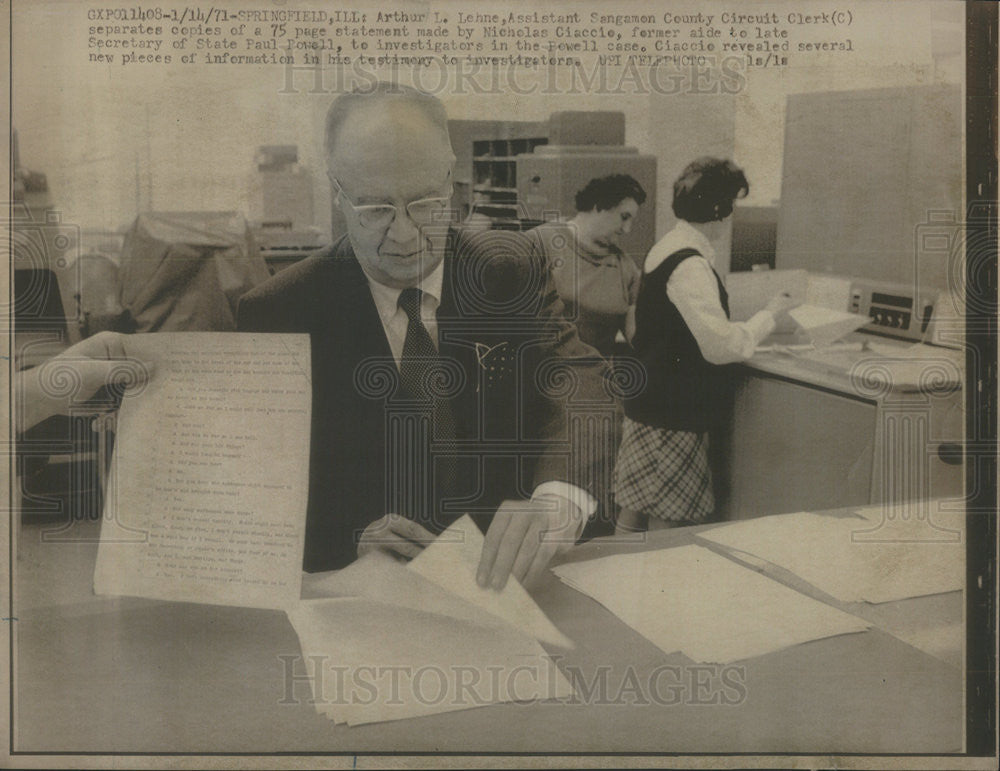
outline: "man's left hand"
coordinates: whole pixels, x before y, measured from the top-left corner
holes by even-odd
[[[477,574],[477,581],[480,586],[502,590],[510,575],[527,587],[534,586],[554,555],[570,549],[582,531],[584,515],[578,506],[562,496],[546,494],[529,501],[506,501],[499,507],[487,532]]]

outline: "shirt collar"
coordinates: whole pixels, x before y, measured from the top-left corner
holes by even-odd
[[[378,282],[365,273],[376,307],[383,324],[388,323],[394,316],[398,309],[398,302],[402,289],[389,287]],[[444,274],[444,260],[441,260],[437,267],[416,286],[431,300],[434,310],[439,306],[441,300]]]
[[[714,268],[716,253],[714,248],[709,240],[697,229],[685,220],[678,220],[675,229],[691,247],[697,250]]]

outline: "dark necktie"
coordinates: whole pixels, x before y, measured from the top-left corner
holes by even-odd
[[[442,361],[431,337],[420,316],[422,293],[418,288],[406,288],[400,294],[398,305],[408,317],[408,325],[400,362],[400,387],[398,397],[409,403],[410,407],[403,411],[399,428],[389,440],[394,443],[389,450],[399,469],[396,511],[418,521],[433,532],[440,532],[449,523],[441,518],[441,502],[449,496],[456,479],[454,445],[457,434],[454,416],[447,399],[434,393],[433,386],[436,380],[449,378],[440,370],[448,364]]]

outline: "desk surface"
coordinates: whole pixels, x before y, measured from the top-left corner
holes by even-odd
[[[911,647],[889,633],[962,624],[962,594],[952,593],[876,606],[838,603],[777,570],[769,575],[874,623],[872,631],[816,641],[741,662],[746,697],[738,705],[716,704],[692,687],[680,704],[638,703],[626,692],[631,671],[642,681],[664,665],[677,665],[685,678],[698,678],[698,668],[681,654],[665,655],[595,602],[549,576],[535,597],[551,618],[578,646],[560,659],[560,667],[576,667],[589,684],[605,677],[611,697],[602,704],[503,704],[422,718],[351,728],[335,725],[308,705],[309,684],[295,683],[296,703],[287,704],[281,655],[300,656],[296,635],[282,612],[93,596],[91,589],[96,546],[96,529],[88,523],[65,534],[72,542],[43,542],[41,527],[24,527],[15,564],[14,752],[252,752],[523,752],[949,753],[963,750],[964,718],[960,651],[938,658]],[[568,557],[574,561],[626,551],[687,545],[700,527],[650,533],[641,544],[605,539],[578,546]]]
[[[962,354],[949,349],[926,346],[927,350],[935,352],[936,358],[927,360],[928,373],[923,385],[904,379],[896,383],[878,364],[883,357],[885,362],[905,362],[913,343],[892,340],[854,331],[842,341],[848,344],[875,344],[883,350],[897,349],[897,356],[882,357],[874,351],[853,351],[837,349],[836,345],[829,349],[784,353],[773,351],[759,351],[740,365],[747,370],[783,378],[837,392],[855,398],[875,402],[890,395],[893,400],[904,398],[906,394],[931,393],[937,395],[946,395],[961,388],[965,366]],[[795,346],[794,338],[786,335],[774,335],[764,342]],[[852,366],[861,362],[867,363],[852,375]],[[880,377],[889,377],[881,382]]]

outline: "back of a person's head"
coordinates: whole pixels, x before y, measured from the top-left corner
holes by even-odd
[[[328,109],[325,126],[325,150],[328,157],[332,153],[340,130],[346,120],[355,110],[366,107],[380,105],[408,105],[419,109],[429,121],[440,128],[446,137],[448,133],[447,115],[442,102],[432,95],[402,84],[384,81],[379,81],[371,85],[357,86],[350,92],[339,95]]]
[[[749,190],[749,185],[743,171],[730,160],[705,156],[697,159],[689,164],[675,182],[672,207],[674,213],[679,219],[695,223],[702,223],[723,220],[732,213],[735,200],[745,196]]]
[[[614,208],[626,199],[630,198],[635,200],[637,204],[642,205],[646,199],[646,193],[638,181],[627,174],[615,174],[603,177],[591,179],[586,186],[577,192],[575,198],[577,212],[604,211]]]

